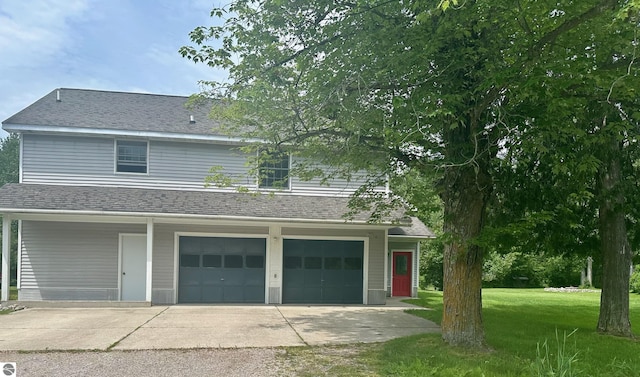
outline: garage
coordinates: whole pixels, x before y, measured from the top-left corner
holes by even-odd
[[[347,304],[363,304],[363,296],[364,241],[284,239],[283,244],[283,303]]]
[[[178,302],[183,303],[265,303],[265,268],[266,240],[262,238],[238,238],[179,236],[179,285]]]

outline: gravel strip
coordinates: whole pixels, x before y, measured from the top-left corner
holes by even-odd
[[[17,376],[23,377],[38,376],[103,376],[112,377],[133,376],[137,377],[176,376],[248,376],[263,377],[284,375],[279,357],[286,353],[284,349],[262,348],[245,348],[243,349],[208,349],[186,350],[122,351],[98,352],[54,352],[30,353],[0,352],[0,362],[17,362]]]

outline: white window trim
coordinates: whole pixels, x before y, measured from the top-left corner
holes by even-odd
[[[261,168],[259,165],[257,170],[256,185],[257,189],[261,191],[284,192],[288,192],[292,191],[292,178],[290,174],[292,166],[292,154],[288,153],[288,177],[287,181],[288,185],[287,187],[263,187],[260,185],[261,181],[260,172]],[[256,152],[259,153],[261,152]]]
[[[114,140],[114,174],[119,175],[128,175],[141,176],[146,175],[147,177],[150,173],[150,140],[126,139],[122,138],[118,138]],[[117,170],[118,164],[118,141],[127,141],[142,142],[146,143],[146,173],[128,172],[121,172]]]

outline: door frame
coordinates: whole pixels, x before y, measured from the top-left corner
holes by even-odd
[[[391,282],[390,286],[391,290],[391,297],[395,297],[397,296],[394,291],[394,274],[395,270],[394,267],[395,263],[395,259],[394,254],[397,253],[406,253],[410,254],[411,269],[408,269],[410,275],[409,284],[409,294],[408,298],[412,296],[415,274],[414,275],[415,261],[415,250],[411,249],[393,249],[390,256],[391,257],[390,270],[391,268],[390,274]]]
[[[147,233],[119,233],[118,242],[118,296],[118,301],[122,301],[122,291],[123,285],[122,287],[123,259],[123,237],[129,236],[133,236],[142,237],[145,239],[145,244],[146,246]],[[145,260],[146,258],[146,247],[145,249]],[[145,284],[147,284],[146,277],[145,278]],[[145,271],[147,266],[145,265]],[[145,287],[145,293],[146,291],[146,285]]]

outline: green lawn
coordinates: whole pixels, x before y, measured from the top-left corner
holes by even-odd
[[[599,307],[599,293],[560,293],[546,292],[541,289],[483,289],[483,316],[487,341],[493,351],[484,353],[470,352],[446,346],[437,335],[423,335],[397,339],[384,344],[381,351],[375,351],[381,375],[412,376],[532,376],[531,365],[536,357],[536,345],[548,340],[552,353],[556,352],[556,329],[560,337],[577,329],[576,333],[569,338],[567,348],[571,353],[577,352],[577,361],[574,365],[580,376],[640,376],[640,342],[632,340],[600,335],[595,332]],[[425,291],[420,293],[420,298],[408,302],[435,309],[431,311],[412,311],[413,314],[440,322],[442,307],[442,292]],[[635,334],[640,336],[640,295],[631,294],[631,323],[636,325]]]

